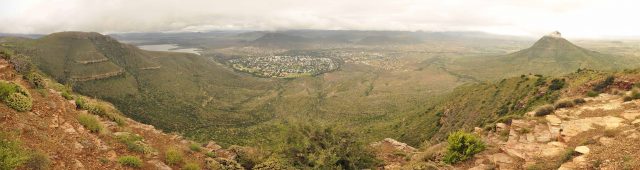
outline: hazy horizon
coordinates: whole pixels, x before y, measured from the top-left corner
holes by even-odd
[[[536,37],[558,29],[565,37],[581,38],[634,37],[640,36],[640,24],[623,19],[628,16],[640,16],[640,11],[634,9],[640,2],[628,0],[611,3],[602,0],[518,1],[499,0],[484,2],[465,0],[443,1],[420,1],[412,0],[374,1],[354,0],[337,2],[280,0],[266,1],[239,0],[235,1],[212,1],[200,0],[182,1],[176,0],[154,1],[150,0],[132,1],[116,0],[112,1],[82,0],[8,0],[0,8],[0,20],[5,26],[0,29],[2,33],[43,34],[64,31],[86,31],[106,33],[145,32],[199,32],[221,30],[265,30],[263,31],[308,29],[315,30],[368,30],[391,31],[475,31],[497,34]]]

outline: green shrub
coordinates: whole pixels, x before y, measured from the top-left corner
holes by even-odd
[[[201,169],[199,165],[195,163],[186,163],[182,168],[182,170],[199,170]]]
[[[50,160],[48,155],[44,153],[37,151],[31,154],[29,160],[26,162],[25,166],[27,169],[36,170],[44,170],[49,169],[49,168],[51,164],[51,160]]]
[[[170,148],[165,151],[165,163],[167,163],[169,165],[177,165],[182,163],[183,161],[183,153],[179,150],[176,148]]]
[[[596,97],[601,93],[594,91],[588,91],[587,94],[588,97]]]
[[[189,146],[190,150],[195,152],[199,152],[203,150],[202,149],[201,144],[197,143],[191,143]]]
[[[86,108],[86,104],[87,104],[85,99],[82,97],[77,97],[75,98],[76,108],[79,109],[84,109]]]
[[[6,102],[9,107],[14,109],[17,111],[21,112],[30,111],[32,108],[32,101],[30,97],[26,96],[21,93],[12,93],[7,99],[5,102]]]
[[[208,152],[204,154],[206,155],[206,156],[211,158],[215,158],[217,156],[215,152]]]
[[[555,103],[554,106],[555,109],[566,108],[573,107],[575,106],[575,102],[574,104],[573,100],[569,100],[563,99],[564,100],[560,100]]]
[[[61,96],[67,100],[72,100],[73,98],[73,97],[70,93],[66,91],[62,91],[61,94]]]
[[[90,113],[97,115],[115,122],[120,126],[122,126],[126,125],[126,119],[120,115],[119,114],[107,111],[106,107],[103,105],[99,103],[91,103],[87,101],[82,97],[76,97],[76,108],[78,109],[82,109],[86,110]]]
[[[357,140],[355,133],[344,131],[340,131],[331,127],[323,127],[318,125],[300,124],[293,127],[285,127],[282,136],[283,142],[279,148],[281,148],[280,154],[287,159],[292,161],[292,164],[300,169],[359,169],[372,168],[377,166],[379,161],[375,157],[372,151],[361,142]]]
[[[559,90],[563,88],[565,84],[565,80],[563,79],[554,79],[551,81],[551,85],[549,85],[549,90],[552,91]]]
[[[215,169],[234,170],[244,170],[244,168],[239,164],[236,161],[228,159],[222,158],[217,158],[213,159],[207,159],[206,166],[210,169]]]
[[[36,72],[32,71],[24,75],[24,77],[30,85],[34,87],[34,88],[41,89],[46,87],[46,82],[43,76]]]
[[[80,113],[82,114],[77,115],[76,119],[78,120],[80,124],[82,124],[85,128],[94,133],[99,133],[103,131],[103,126],[101,123],[95,116],[84,113]]]
[[[141,153],[148,154],[154,151],[154,149],[147,145],[143,142],[143,137],[140,136],[136,134],[132,134],[127,132],[122,132],[118,134],[115,137],[118,141],[126,145],[128,149],[132,151]]]
[[[12,82],[0,81],[0,99],[5,102],[8,106],[17,111],[22,112],[31,110],[32,105],[32,101],[30,95],[27,90],[16,84]]]
[[[551,114],[554,110],[554,107],[550,105],[544,105],[539,107],[535,110],[534,115],[537,116],[543,116]]]
[[[254,170],[291,170],[296,169],[286,161],[281,158],[280,158],[273,157],[269,158],[263,162],[254,166],[253,169]]]
[[[133,167],[134,168],[138,168],[142,167],[142,162],[139,157],[133,156],[123,156],[118,159],[118,163],[123,166]]]
[[[7,134],[0,132],[0,169],[4,170],[7,169],[15,169],[21,166],[28,161],[29,158],[25,151],[21,147],[18,141],[17,141],[12,137]]]
[[[444,162],[451,164],[471,158],[474,155],[484,150],[485,146],[484,142],[479,138],[473,134],[460,131],[450,134],[447,140],[448,144],[447,151],[445,154],[444,159],[443,157]]]

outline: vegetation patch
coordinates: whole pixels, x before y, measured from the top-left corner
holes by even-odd
[[[544,105],[539,107],[535,110],[534,115],[537,116],[545,116],[551,114],[554,110],[554,106],[550,105]]]
[[[202,150],[201,144],[197,143],[193,142],[195,143],[191,143],[189,146],[190,150],[194,152],[201,152]]]
[[[127,132],[117,132],[119,133],[115,133],[115,138],[120,142],[126,145],[129,150],[146,154],[148,154],[154,151],[155,150],[143,142],[143,137],[140,136],[136,134],[132,134]]]
[[[191,163],[186,163],[182,168],[182,170],[200,170],[201,168],[198,164],[194,163],[189,162]]]
[[[20,143],[12,137],[6,133],[0,132],[0,169],[7,170],[11,169],[15,169],[21,166],[29,160],[29,157],[25,150],[22,149]]]
[[[49,169],[50,165],[51,165],[51,161],[48,155],[42,152],[38,151],[36,151],[30,155],[29,159],[26,163],[25,166],[27,169],[36,170],[44,170]]]
[[[554,106],[555,109],[566,108],[574,107],[575,105],[574,101],[573,100],[563,99],[564,100],[560,100],[555,103]]]
[[[97,115],[109,120],[116,122],[119,126],[123,126],[126,125],[126,119],[122,116],[116,113],[108,111],[105,106],[99,103],[95,103],[89,102],[81,96],[77,96],[76,98],[75,96],[76,102],[75,100],[77,109],[82,109],[86,110],[90,113]]]
[[[165,151],[165,163],[167,163],[169,165],[178,165],[182,163],[183,161],[183,153],[179,150],[176,148],[170,148]]]
[[[284,140],[280,147],[282,149],[280,152],[286,159],[291,160],[294,166],[301,169],[359,169],[372,168],[378,165],[378,161],[371,150],[365,146],[362,142],[358,141],[354,133],[344,131],[340,131],[330,127],[323,127],[318,125],[300,124],[288,129],[283,135]]]
[[[485,149],[485,145],[483,141],[478,137],[470,133],[468,133],[461,131],[450,134],[447,140],[448,144],[447,151],[444,156],[443,161],[446,163],[452,164],[457,162],[466,160],[470,158],[477,153],[481,152]]]
[[[0,99],[6,103],[9,107],[14,109],[17,111],[22,112],[31,110],[32,104],[32,100],[28,91],[19,85],[12,82],[2,81],[0,81]]]
[[[118,159],[118,162],[120,165],[129,167],[138,168],[142,167],[142,163],[141,159],[135,156],[123,156]]]
[[[100,133],[102,132],[104,128],[100,121],[95,117],[95,116],[84,113],[80,113],[82,114],[77,115],[76,119],[78,120],[80,124],[82,124],[85,128],[94,133]]]

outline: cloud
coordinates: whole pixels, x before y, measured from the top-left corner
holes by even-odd
[[[632,22],[630,17],[640,16],[640,11],[635,9],[640,3],[632,0],[609,1],[601,0],[475,0],[338,0],[332,1],[320,0],[134,0],[11,0],[0,7],[0,21],[4,24],[0,28],[0,32],[27,33],[46,33],[72,30],[105,32],[192,31],[201,31],[221,29],[275,30],[284,29],[344,29],[389,30],[481,31],[504,34],[525,35],[538,35],[555,30],[560,30],[566,35],[578,37],[621,36],[640,35],[636,30],[640,30],[640,23]]]

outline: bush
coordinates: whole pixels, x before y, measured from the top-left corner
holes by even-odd
[[[549,90],[552,91],[559,90],[563,88],[565,84],[565,80],[563,79],[554,79],[551,81],[551,85],[549,86]]]
[[[26,162],[27,162],[29,158],[25,151],[21,147],[18,141],[15,140],[15,138],[11,137],[7,134],[0,132],[0,169],[4,170],[5,169],[15,169],[21,166]]]
[[[210,169],[216,169],[235,170],[244,170],[244,168],[239,164],[236,161],[228,159],[222,158],[217,158],[213,159],[207,159],[206,166]]]
[[[300,169],[363,169],[376,167],[379,161],[375,157],[372,151],[356,138],[355,133],[343,131],[339,131],[331,127],[325,127],[314,125],[302,124],[291,127],[285,127],[282,136],[283,142],[279,148],[281,148],[280,154],[284,156],[287,160],[292,160],[292,164]]]
[[[49,169],[50,163],[51,165],[51,160],[50,160],[48,155],[44,153],[38,151],[33,153],[32,153],[30,157],[25,166],[26,166],[27,169],[36,170],[44,170]]]
[[[206,156],[211,158],[215,158],[217,156],[215,152],[208,152],[204,154],[206,155]]]
[[[626,95],[623,97],[623,101],[625,102],[634,100],[634,98],[628,95]]]
[[[601,93],[605,88],[612,84],[613,84],[613,83],[615,79],[616,78],[612,76],[608,76],[605,80],[601,82],[594,86],[593,91]]]
[[[444,162],[451,164],[471,158],[475,154],[480,152],[485,149],[485,145],[483,141],[473,134],[460,131],[450,134],[447,140],[448,144],[447,151],[445,154],[444,159],[443,157]]]
[[[73,97],[70,93],[66,91],[62,91],[61,94],[61,96],[67,100],[72,100],[73,98]]]
[[[12,93],[7,99],[5,102],[6,102],[9,107],[16,110],[17,111],[21,112],[30,111],[32,108],[32,101],[30,97],[26,96],[21,93]]]
[[[573,102],[576,104],[582,104],[587,103],[585,102],[587,101],[582,98],[576,98],[572,100],[574,101]]]
[[[189,163],[185,164],[182,168],[182,170],[199,170],[201,169],[199,165],[195,163]]]
[[[292,170],[294,169],[287,161],[280,159],[282,158],[271,157],[265,161],[253,167],[253,170]]]
[[[190,150],[196,152],[198,152],[202,151],[202,148],[200,144],[198,143],[191,143],[189,146]]]
[[[144,143],[142,137],[136,134],[132,134],[127,132],[123,132],[119,133],[115,133],[117,134],[115,138],[120,142],[126,145],[129,150],[146,154],[148,154],[154,151],[154,149]]]
[[[101,123],[96,117],[85,113],[80,113],[76,118],[79,122],[81,124],[87,129],[92,132],[95,133],[99,133],[103,131],[103,127]]]
[[[78,109],[82,109],[86,110],[90,113],[97,115],[115,122],[120,126],[122,126],[126,125],[126,121],[125,118],[120,115],[119,114],[107,111],[106,107],[103,105],[99,103],[91,103],[87,101],[82,97],[76,97],[76,108]]]
[[[165,155],[165,163],[167,163],[169,165],[177,165],[182,163],[183,161],[183,153],[179,150],[175,148],[170,148],[166,150]]]
[[[564,100],[560,100],[555,103],[554,106],[555,109],[566,108],[574,107],[575,106],[575,102],[574,104],[573,100],[569,100],[563,99]]]
[[[0,81],[0,99],[5,102],[8,106],[17,111],[22,112],[31,110],[32,105],[32,101],[30,95],[27,90],[16,84],[12,82]]]
[[[587,94],[588,97],[596,97],[601,93],[594,91],[588,91]]]
[[[76,105],[77,110],[78,109],[82,109],[86,108],[86,104],[87,104],[85,99],[82,97],[76,97],[75,101]]]
[[[554,110],[554,107],[550,105],[545,105],[538,107],[535,111],[534,115],[537,116],[543,116],[551,114]]]
[[[38,73],[32,71],[24,75],[24,77],[30,85],[34,87],[34,88],[41,89],[46,87],[46,82],[43,76]]]
[[[118,159],[118,163],[122,165],[122,166],[126,166],[136,168],[140,168],[142,165],[142,160],[141,162],[140,158],[133,156],[123,156]]]

